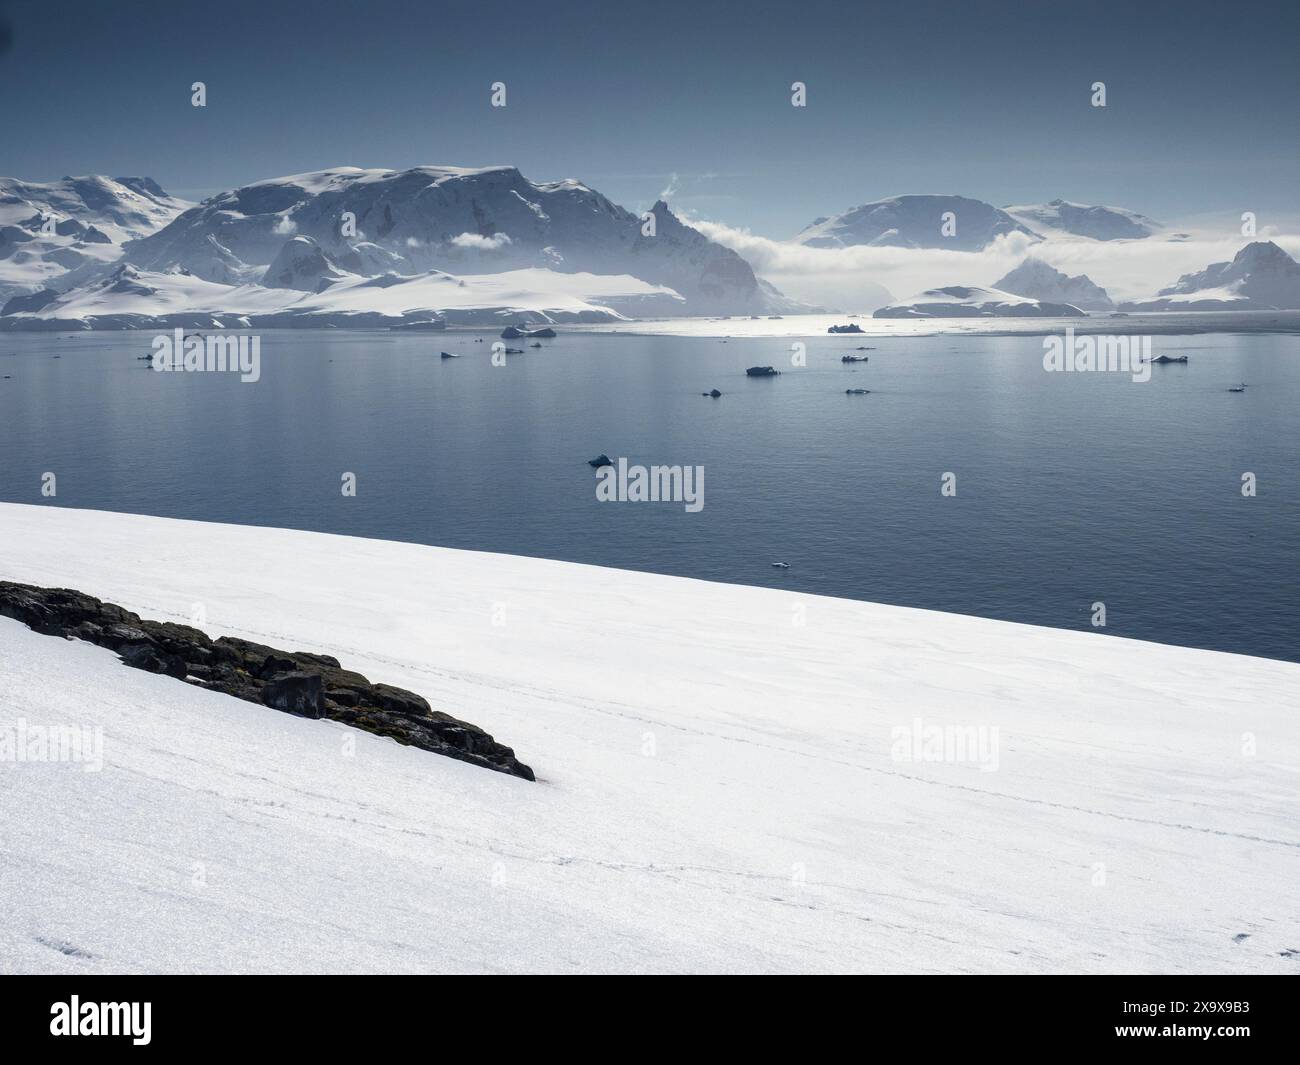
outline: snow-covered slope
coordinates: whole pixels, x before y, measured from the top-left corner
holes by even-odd
[[[872,316],[876,318],[956,318],[979,317],[1068,317],[1084,315],[1082,309],[1069,304],[1048,302],[997,289],[974,286],[948,286],[927,290],[908,299],[877,309]]]
[[[169,223],[192,204],[168,194],[149,177],[109,177],[91,175],[82,177],[68,177],[52,183],[29,182],[0,176],[0,227],[12,224],[38,231],[41,219],[52,215],[60,232],[80,233],[93,227],[115,244],[146,236]]]
[[[1051,303],[1066,303],[1087,311],[1113,310],[1113,303],[1104,289],[1094,283],[1085,275],[1070,277],[1041,260],[1031,256],[993,284],[994,289]]]
[[[1045,204],[1015,205],[1004,208],[1005,212],[1024,225],[1047,237],[1079,236],[1102,241],[1128,239],[1143,239],[1161,232],[1164,228],[1161,224],[1136,212],[1121,208],[1080,204],[1058,199]]]
[[[1251,242],[1242,248],[1231,261],[1212,264],[1204,270],[1182,276],[1174,285],[1160,291],[1155,298],[1124,303],[1122,309],[1150,311],[1255,310],[1300,309],[1300,264],[1274,242]]]
[[[217,195],[180,216],[175,222],[132,247],[128,257],[138,267],[158,271],[180,267],[213,282],[234,283],[258,280],[293,236],[309,238],[346,270],[373,275],[391,270],[408,275],[436,269],[473,275],[543,267],[558,272],[628,275],[678,291],[690,313],[743,313],[782,309],[782,300],[761,289],[750,267],[740,256],[680,222],[662,201],[653,206],[654,232],[647,236],[643,219],[575,180],[534,184],[513,167],[464,168],[427,166],[398,171],[341,168],[262,181]],[[389,262],[375,265],[376,252]]]
[[[951,250],[976,251],[985,249],[997,238],[1017,231],[1034,238],[1033,231],[1003,211],[985,202],[959,196],[929,195],[906,195],[864,204],[832,217],[817,219],[794,238],[794,242],[818,248],[837,248],[864,245],[912,248],[943,248]],[[955,216],[955,229],[951,236],[944,235],[945,216],[948,212]]]
[[[121,264],[105,277],[63,293],[47,292],[10,299],[0,320],[0,329],[163,328],[220,324],[227,327],[332,326],[374,327],[440,318],[452,325],[494,324],[503,317],[552,322],[608,322],[620,320],[626,314],[679,314],[682,301],[674,292],[625,276],[558,273],[543,269],[514,270],[497,274],[458,276],[435,271],[410,277],[389,274],[372,278],[343,273],[306,250],[300,262],[286,257],[273,268],[284,272],[279,286],[218,284],[181,271],[152,272]],[[311,284],[312,263],[325,267]],[[305,239],[298,239],[296,249],[308,248]]]
[[[288,288],[311,292],[320,291],[349,275],[310,237],[298,236],[287,240],[267,268],[260,283],[265,287]]]
[[[323,722],[303,720],[125,667],[101,648],[37,635],[0,617],[0,724],[102,727],[104,768],[0,761],[0,969],[24,971],[691,971],[1296,972],[1300,919],[1294,904],[1300,668],[1293,664],[818,597],[536,560],[287,531],[0,504],[0,577],[81,589],[155,618],[188,620],[199,603],[209,631],[330,653],[374,679],[402,685],[492,731],[538,771],[532,784]],[[998,729],[993,762],[903,760],[895,729],[909,735],[917,724]]]
[[[122,254],[122,243],[145,236],[170,222],[192,204],[168,195],[152,179],[135,177],[111,178],[95,175],[45,183],[29,182],[0,176],[0,306],[13,295],[39,291],[117,260]]]

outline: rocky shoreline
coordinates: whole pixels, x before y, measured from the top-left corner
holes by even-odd
[[[183,624],[145,620],[125,609],[73,590],[40,588],[0,580],[0,615],[21,621],[38,633],[80,639],[115,651],[125,664],[300,716],[334,720],[418,748],[531,781],[535,779],[532,769],[517,760],[513,751],[480,728],[433,709],[423,697],[398,687],[369,681],[364,675],[345,669],[331,656],[299,651],[286,651],[229,636],[213,640],[200,630]]]

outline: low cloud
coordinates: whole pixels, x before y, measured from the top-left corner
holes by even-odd
[[[997,238],[985,251],[975,252],[880,247],[816,248],[774,240],[717,222],[694,218],[688,223],[711,239],[733,249],[752,265],[756,273],[790,296],[838,310],[861,313],[930,288],[959,284],[990,285],[1031,255],[1072,276],[1085,273],[1118,301],[1147,297],[1175,282],[1181,275],[1202,270],[1211,263],[1229,260],[1250,240],[1274,240],[1293,256],[1300,256],[1300,238],[1263,229],[1253,239],[1221,230],[1186,234],[1186,239],[1149,238],[1145,240],[1100,242],[1078,238],[1035,241],[1018,232]]]
[[[461,248],[490,251],[495,250],[512,243],[511,239],[506,233],[500,233],[488,236],[466,232],[458,235],[451,240],[452,245]]]

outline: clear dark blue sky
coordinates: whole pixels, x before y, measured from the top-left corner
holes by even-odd
[[[0,0],[0,15],[11,27],[0,38],[0,173],[36,180],[84,173],[145,174],[192,198],[256,179],[335,165],[516,164],[534,181],[576,176],[629,207],[647,206],[677,176],[673,204],[774,237],[788,237],[816,216],[901,192],[955,192],[1003,204],[1057,198],[1123,205],[1169,220],[1210,211],[1295,210],[1300,194],[1300,1],[1068,2],[769,2],[548,3],[230,0],[215,2]],[[793,80],[808,83],[808,108],[789,106]],[[209,107],[190,107],[190,84],[206,81]],[[507,83],[508,107],[489,107],[489,85]],[[1106,81],[1108,107],[1090,107],[1090,84]]]

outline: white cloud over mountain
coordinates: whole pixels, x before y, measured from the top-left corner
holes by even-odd
[[[1186,239],[1099,240],[1055,236],[1038,242],[1020,232],[998,237],[982,252],[871,246],[819,248],[769,238],[715,221],[692,218],[689,224],[717,243],[733,249],[750,263],[756,272],[789,296],[851,312],[871,311],[897,298],[906,298],[929,288],[951,285],[991,285],[1020,264],[1030,254],[1070,276],[1084,274],[1118,301],[1146,298],[1186,274],[1204,269],[1207,263],[1229,261],[1251,239],[1270,239],[1294,256],[1300,255],[1300,237],[1277,233],[1273,227],[1263,227],[1255,238],[1221,230],[1182,231]]]

